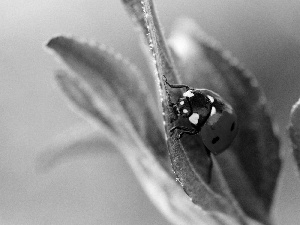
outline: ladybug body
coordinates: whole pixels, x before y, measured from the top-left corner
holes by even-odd
[[[176,126],[170,129],[171,135],[175,130],[179,130],[180,132],[177,138],[180,139],[185,134],[194,135],[200,133],[204,144],[213,154],[218,154],[226,150],[232,142],[237,134],[238,128],[237,117],[231,106],[227,103],[216,93],[206,89],[195,89],[185,85],[174,85],[167,83],[171,88],[186,88],[186,92],[184,92],[182,97],[177,100],[176,104],[172,103],[172,106],[176,115],[176,120],[179,117],[188,118],[191,128],[180,126]]]

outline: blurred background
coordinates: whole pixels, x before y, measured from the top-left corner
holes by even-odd
[[[95,225],[102,224],[123,224],[156,225],[169,224],[150,202],[137,182],[129,167],[120,155],[114,153],[106,155],[100,154],[96,157],[85,157],[62,164],[46,174],[35,173],[35,161],[40,152],[62,131],[82,122],[82,119],[70,111],[54,82],[53,73],[59,66],[52,56],[45,52],[43,44],[54,35],[60,33],[70,34],[95,40],[112,47],[135,62],[143,71],[147,68],[138,45],[139,38],[134,31],[133,26],[120,1],[78,0],[1,0],[0,7],[0,191],[0,224],[60,225],[75,224]],[[283,142],[282,151],[286,161],[275,198],[273,215],[277,224],[294,225],[300,222],[300,184],[291,161],[289,145],[286,136],[286,129],[290,108],[300,95],[300,2],[296,0],[282,1],[278,0],[252,1],[238,0],[223,1],[213,0],[208,1],[200,0],[181,1],[177,0],[156,1],[158,12],[166,34],[170,33],[174,20],[182,16],[194,18],[205,31],[218,40],[254,72],[264,89],[268,98],[271,111],[278,123]]]

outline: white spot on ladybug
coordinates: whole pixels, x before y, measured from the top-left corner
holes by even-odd
[[[214,98],[212,96],[208,95],[207,96],[209,99],[212,104],[214,102]]]
[[[183,94],[184,97],[192,97],[195,95],[190,91],[192,90],[189,90],[184,93]]]
[[[183,109],[183,113],[188,113],[188,110],[187,109]]]
[[[199,114],[195,113],[194,113],[189,117],[189,121],[194,124],[197,125],[198,123],[199,118]]]
[[[182,101],[181,100],[180,105],[184,105],[184,101]]]
[[[212,107],[210,116],[214,116],[212,115],[216,114],[216,108],[214,107]]]
[[[209,125],[214,125],[217,121],[218,123],[219,118],[221,117],[221,113],[217,113],[216,110],[216,108],[214,107],[212,107],[210,116],[207,122],[208,122]]]

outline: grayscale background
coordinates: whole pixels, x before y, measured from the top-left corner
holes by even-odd
[[[146,70],[146,64],[138,45],[139,38],[134,31],[133,26],[120,1],[104,0],[1,0],[0,5],[0,224],[9,225],[74,225],[112,225],[117,224],[158,225],[169,224],[147,198],[124,159],[119,154],[102,155],[73,160],[63,164],[46,174],[37,174],[35,170],[35,160],[38,155],[57,134],[70,127],[81,122],[81,118],[69,110],[59,90],[55,85],[52,71],[60,67],[52,56],[44,52],[43,43],[55,34],[64,33],[93,39],[112,47],[135,62],[142,70]],[[177,17],[188,16],[194,18],[203,29],[218,40],[253,71],[265,90],[273,116],[277,119],[282,137],[286,136],[286,129],[290,108],[300,95],[300,1],[296,0],[283,1],[277,0],[232,0],[228,1],[208,0],[166,0],[156,1],[158,12],[166,34],[170,32],[172,24]],[[291,225],[300,224],[300,184],[291,161],[289,144],[284,137],[283,154],[287,160],[279,184],[274,206],[274,216],[277,224]]]

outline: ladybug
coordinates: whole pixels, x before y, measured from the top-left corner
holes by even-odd
[[[193,135],[200,133],[204,144],[213,154],[217,155],[227,149],[234,139],[237,134],[238,128],[237,117],[232,107],[222,98],[215,92],[205,89],[195,89],[183,84],[170,84],[166,81],[169,87],[174,88],[185,88],[186,90],[176,103],[170,103],[170,105],[173,109],[175,117],[172,123],[180,117],[188,119],[191,126],[191,128],[183,126],[175,126],[170,129],[171,136],[177,129],[179,132],[177,139],[181,139],[184,134]]]

